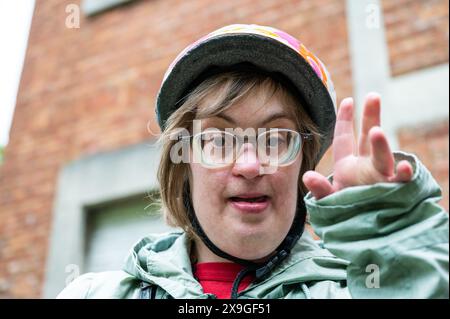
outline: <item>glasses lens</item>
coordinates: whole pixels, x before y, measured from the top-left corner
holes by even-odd
[[[294,161],[300,150],[301,142],[300,134],[295,131],[287,129],[271,129],[259,135],[258,142],[258,156],[261,162],[264,164],[272,166],[279,166],[288,165]]]
[[[200,148],[202,163],[203,163],[209,166],[214,166],[214,167],[226,165],[233,163],[236,145],[236,137],[232,134],[224,131],[214,130],[209,131],[205,131],[197,135],[197,144]]]
[[[209,167],[221,167],[233,164],[244,142],[239,142],[238,137],[230,132],[215,130],[207,130],[194,136],[193,142],[196,153],[199,154],[202,164]],[[257,153],[259,160],[263,165],[278,166],[285,166],[291,164],[297,156],[301,148],[301,137],[299,133],[295,131],[287,129],[271,129],[260,134],[257,140]]]

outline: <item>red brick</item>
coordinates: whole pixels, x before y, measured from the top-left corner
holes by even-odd
[[[449,174],[448,170],[449,164],[449,124],[448,119],[444,121],[431,123],[424,123],[420,125],[409,127],[405,127],[399,130],[399,143],[400,149],[417,154],[419,158],[429,170],[443,190],[443,199],[439,202],[448,212],[449,206],[449,192],[448,188]]]
[[[382,2],[390,60],[391,70],[391,75],[396,76],[424,68],[448,62],[448,22],[449,2],[445,0],[411,0],[399,1],[383,0]]]
[[[151,138],[148,127],[155,132],[159,131],[154,116],[155,97],[165,71],[172,60],[183,48],[206,33],[226,24],[238,22],[267,24],[280,28],[298,37],[328,65],[336,87],[338,99],[352,95],[351,67],[345,16],[345,1],[337,0],[220,1],[210,0],[181,1],[177,0],[141,1],[88,18],[82,16],[80,29],[68,29],[64,27],[66,5],[81,1],[37,0],[9,142],[5,152],[5,162],[0,168],[0,250],[0,297],[40,297],[42,292],[56,183],[59,170],[68,161],[96,152],[119,148]],[[440,4],[439,9],[429,8],[420,18],[427,33],[434,39],[428,43],[441,52],[432,59],[441,61],[446,51],[441,42],[448,43],[448,34],[443,31],[449,20],[441,12],[444,5]],[[412,24],[411,11],[402,13],[403,3],[417,10],[411,1],[400,1],[402,5],[382,4],[390,15],[400,14],[399,25]],[[440,153],[427,160],[441,175],[444,171],[446,156]],[[325,174],[331,172],[331,153],[329,150],[317,169]],[[419,61],[400,68],[401,72],[422,67],[424,63]],[[392,56],[413,55],[408,44],[408,50],[398,53],[389,42]],[[392,26],[388,20],[387,31],[395,43],[397,35],[389,30]],[[440,179],[448,197],[448,170],[447,181]],[[405,132],[405,146],[414,146]],[[407,38],[415,33],[396,32]],[[441,147],[442,141],[437,139],[434,147]],[[424,148],[421,152],[427,153],[430,149]]]

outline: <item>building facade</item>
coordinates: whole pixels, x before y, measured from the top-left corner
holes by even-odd
[[[355,96],[360,111],[363,96],[370,91],[380,91],[383,99],[382,124],[395,148],[415,153],[423,160],[443,189],[442,205],[448,209],[448,1],[444,0],[357,0],[235,0],[225,1],[203,0],[135,0],[83,1],[37,0],[30,32],[29,42],[9,140],[0,169],[0,298],[28,298],[53,297],[68,282],[82,272],[117,268],[121,261],[117,256],[144,233],[166,229],[158,213],[152,210],[151,194],[158,190],[155,175],[158,162],[158,149],[154,144],[159,131],[154,114],[155,98],[165,71],[177,54],[190,43],[213,30],[231,23],[253,23],[273,26],[286,31],[298,38],[326,64],[334,81],[339,101],[348,96]],[[325,173],[332,172],[332,160],[329,151],[317,170]],[[116,248],[107,250],[108,244]]]

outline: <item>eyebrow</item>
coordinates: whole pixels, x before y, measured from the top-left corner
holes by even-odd
[[[271,115],[259,124],[262,126],[263,126],[268,123],[281,118],[289,119],[289,117],[286,113],[282,112],[278,112]],[[236,124],[236,121],[232,118],[224,114],[218,114],[214,116],[217,117],[218,117],[223,119],[234,125]]]

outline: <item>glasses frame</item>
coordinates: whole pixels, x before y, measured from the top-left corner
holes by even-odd
[[[298,134],[300,140],[299,147],[292,159],[286,163],[275,165],[268,165],[271,166],[281,167],[291,165],[295,160],[302,149],[303,141],[311,141],[313,137],[313,133],[308,133],[300,132],[295,130],[284,128],[272,128],[260,133],[256,135],[257,149],[259,149],[259,145],[258,142],[261,136],[269,133],[270,131],[275,130],[287,131],[292,132]],[[238,142],[239,146],[236,150],[236,158],[229,163],[219,164],[211,164],[203,160],[203,156],[200,155],[201,160],[201,164],[209,168],[221,168],[233,165],[238,157],[241,151],[242,147],[245,143],[245,137],[249,137],[245,135],[243,136],[226,131],[217,129],[215,131],[232,135]],[[192,148],[194,152],[201,155],[204,151],[194,149],[193,140],[204,134],[209,131],[203,131],[192,135],[188,135],[178,136],[178,141],[183,140],[189,139],[191,143]]]

